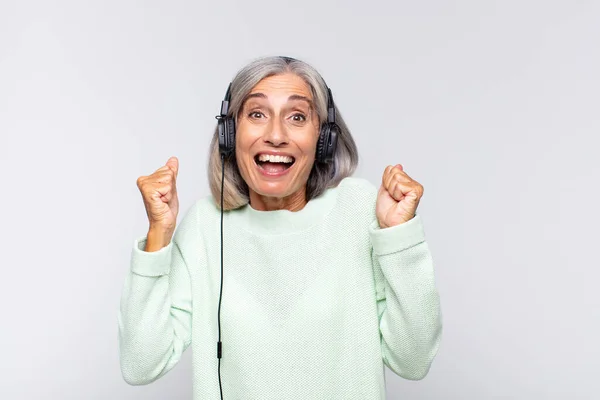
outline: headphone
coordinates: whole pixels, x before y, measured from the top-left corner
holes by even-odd
[[[221,106],[220,114],[216,118],[218,121],[218,134],[222,168],[221,187],[221,224],[220,228],[221,236],[221,280],[218,311],[218,331],[219,333],[217,345],[218,371],[219,383],[221,400],[223,399],[223,392],[221,382],[220,365],[220,360],[222,357],[222,349],[220,315],[223,284],[223,202],[224,172],[225,158],[234,153],[235,147],[235,136],[236,132],[235,121],[235,117],[227,115],[229,110],[229,105],[231,98],[231,83],[230,83]],[[322,163],[329,163],[333,161],[340,129],[336,122],[335,107],[333,101],[331,90],[326,85],[328,94],[328,102],[327,121],[321,125],[316,151],[316,161]],[[289,63],[292,59],[288,57],[282,57]]]
[[[319,137],[317,145],[315,158],[317,162],[326,163],[333,161],[337,145],[338,137],[340,133],[340,128],[336,122],[335,108],[331,91],[327,86],[328,100],[327,121],[321,125]],[[222,156],[227,157],[233,153],[235,148],[235,137],[236,133],[235,118],[232,116],[227,116],[231,97],[231,83],[230,83],[221,106],[220,114],[216,118],[218,121],[218,128],[219,148]]]

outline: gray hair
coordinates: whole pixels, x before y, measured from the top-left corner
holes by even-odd
[[[231,99],[229,105],[228,116],[235,116],[236,126],[243,100],[262,79],[272,76],[290,72],[299,76],[308,84],[311,89],[317,114],[319,118],[319,127],[327,118],[327,86],[324,80],[315,68],[304,62],[296,59],[280,56],[257,58],[239,71],[231,82]],[[346,124],[336,105],[336,122],[340,129],[336,150],[333,161],[327,164],[315,162],[310,173],[306,187],[306,201],[318,196],[328,188],[337,186],[341,180],[353,174],[358,164],[358,153],[356,145]],[[249,202],[249,190],[238,169],[235,153],[224,159],[223,211],[240,208]],[[218,127],[215,128],[209,149],[208,178],[211,192],[216,204],[220,209],[222,168],[218,136]]]

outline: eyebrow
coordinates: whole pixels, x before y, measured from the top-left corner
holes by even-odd
[[[313,103],[311,99],[305,96],[295,94],[288,96],[288,101],[299,100],[307,102],[312,109],[313,107]],[[254,98],[258,98],[267,99],[267,97],[264,93],[256,92],[257,93],[252,93],[247,95],[242,103],[242,108],[248,100]]]
[[[288,101],[297,100],[305,101],[306,102],[312,107],[313,103],[311,99],[305,96],[295,94],[288,97]]]

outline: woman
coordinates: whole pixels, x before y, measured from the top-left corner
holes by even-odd
[[[442,328],[439,296],[435,287],[433,266],[420,215],[415,213],[424,188],[398,165],[385,167],[379,189],[364,179],[352,177],[358,161],[356,146],[332,99],[323,78],[308,63],[286,57],[259,58],[239,71],[232,81],[224,114],[235,119],[235,149],[222,160],[218,128],[212,138],[208,171],[212,195],[197,201],[185,214],[175,232],[178,205],[176,185],[179,163],[175,156],[151,175],[137,178],[150,222],[147,235],[135,240],[118,316],[121,369],[126,382],[135,386],[153,382],[173,368],[191,343],[193,350],[194,399],[385,399],[384,365],[405,379],[418,380],[426,376],[440,344]],[[322,162],[322,128],[335,110],[337,135],[331,162]],[[223,255],[224,277],[219,274]]]

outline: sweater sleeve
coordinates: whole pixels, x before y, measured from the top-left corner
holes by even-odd
[[[383,362],[396,374],[406,379],[415,380],[423,379],[428,373],[441,341],[442,329],[442,320],[439,295],[436,289],[432,259],[425,237],[421,216],[417,213],[412,219],[396,226],[380,229],[377,219],[370,224],[369,231],[372,247],[372,257],[376,287],[376,294]]]
[[[130,261],[130,267],[127,273],[123,287],[118,315],[118,332],[121,370],[124,380],[131,385],[143,385],[151,383],[164,375],[176,365],[191,342],[192,306],[191,285],[188,269],[181,250],[180,244],[186,227],[179,226],[170,243],[156,252],[144,252],[147,236],[140,237],[134,240]]]

